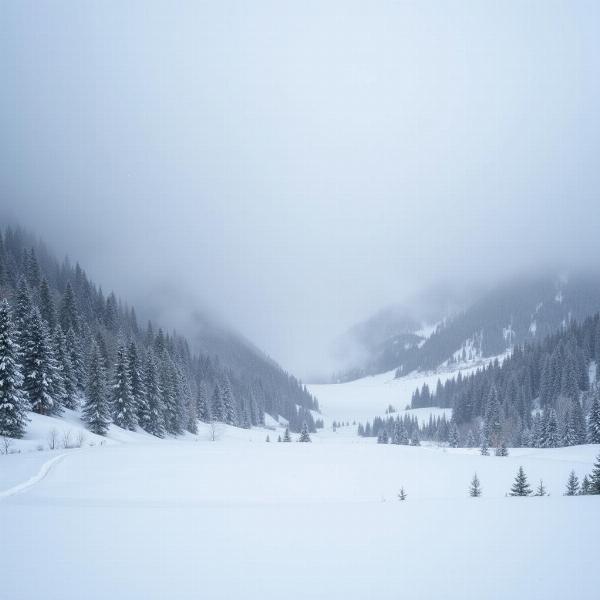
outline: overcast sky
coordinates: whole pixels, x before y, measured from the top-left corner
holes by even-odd
[[[178,314],[200,305],[216,310],[288,368],[304,374],[322,360],[330,338],[369,313],[439,279],[490,279],[544,261],[579,262],[600,255],[600,2],[445,2],[309,2],[148,2],[50,2],[34,0],[0,3],[0,206],[4,214],[38,233],[59,252],[80,260],[93,278],[125,298],[142,303],[164,303],[163,289],[173,289],[172,307]]]

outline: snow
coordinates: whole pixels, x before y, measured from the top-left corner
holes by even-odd
[[[331,421],[372,420],[390,405],[404,407],[415,388],[457,375],[453,369],[436,373],[412,374],[397,380],[389,373],[343,384],[308,386],[318,396],[327,428],[312,436],[313,444],[274,442],[283,425],[267,418],[268,428],[240,429],[223,425],[212,427],[201,423],[198,434],[160,440],[142,432],[128,432],[112,426],[102,445],[89,431],[81,448],[36,451],[51,429],[79,431],[82,422],[71,410],[61,419],[33,415],[27,438],[14,444],[22,453],[0,456],[0,521],[1,543],[2,599],[32,600],[43,596],[46,600],[165,599],[287,599],[442,598],[447,599],[570,598],[575,580],[579,599],[597,598],[596,558],[600,549],[600,496],[562,497],[571,468],[580,477],[589,473],[600,446],[587,445],[560,449],[511,449],[508,457],[480,456],[477,449],[378,445],[373,438],[359,438],[353,425],[331,430]],[[541,478],[551,495],[543,498],[506,498],[517,469],[522,464],[533,488]],[[476,500],[468,496],[469,482],[477,471],[484,495]],[[427,408],[410,411],[422,420],[442,409]],[[409,496],[403,503],[396,499],[401,486]],[[463,374],[478,367],[463,365]]]

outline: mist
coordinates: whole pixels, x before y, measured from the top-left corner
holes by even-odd
[[[38,2],[1,3],[0,12],[0,132],[0,215],[38,233],[53,249],[80,262],[94,280],[128,300],[157,310],[166,323],[181,327],[196,309],[220,316],[293,372],[306,377],[330,367],[330,341],[360,319],[442,281],[467,286],[550,265],[559,269],[592,266],[600,254],[600,168],[600,6],[594,2],[463,3],[429,2],[331,3],[225,2],[105,2],[94,3]]]

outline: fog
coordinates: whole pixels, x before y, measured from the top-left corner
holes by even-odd
[[[600,257],[600,116],[600,4],[593,2],[188,2],[30,2],[3,2],[0,6],[0,204],[2,217],[34,230],[59,253],[80,261],[93,279],[124,298],[162,311],[165,322],[178,324],[197,307],[219,315],[292,371],[308,376],[326,366],[331,340],[355,322],[434,283],[449,281],[456,285],[486,282],[539,265],[586,265]]]

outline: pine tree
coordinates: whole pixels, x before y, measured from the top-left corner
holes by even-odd
[[[127,355],[124,346],[121,345],[118,349],[114,371],[111,398],[111,405],[113,418],[113,422],[118,426],[124,429],[135,430],[137,422],[135,401],[132,393],[128,366]]]
[[[77,408],[77,381],[72,364],[71,357],[67,347],[68,343],[61,326],[57,325],[53,335],[54,345],[54,354],[61,374],[64,392],[62,404],[67,408],[73,410]]]
[[[535,493],[534,496],[542,497],[547,495],[546,489],[543,483],[543,480],[540,479],[540,481]]]
[[[86,397],[82,413],[82,418],[90,431],[99,435],[105,435],[108,430],[110,422],[110,416],[105,383],[106,377],[102,357],[96,343],[93,342],[91,352],[88,373],[88,381]]]
[[[589,479],[587,475],[585,475],[582,480],[582,482],[579,494],[582,495],[588,495],[590,494],[591,486]]]
[[[145,362],[144,371],[145,379],[144,383],[146,394],[146,401],[148,409],[147,416],[147,422],[144,415],[144,422],[140,421],[140,424],[144,430],[158,437],[164,437],[165,433],[163,414],[162,393],[154,354],[151,348],[147,352]]]
[[[509,455],[509,453],[505,443],[503,439],[500,445],[495,451],[495,455],[501,457],[505,457]]]
[[[544,447],[551,448],[558,447],[560,439],[558,424],[558,420],[556,412],[552,407],[548,413],[544,429]]]
[[[64,398],[59,397],[61,390],[61,380],[60,375],[46,327],[36,307],[30,314],[26,343],[23,354],[24,374],[24,388],[27,394],[32,410],[37,413],[44,415],[56,415],[61,413],[60,401]]]
[[[40,314],[45,321],[49,330],[54,330],[56,325],[56,314],[49,286],[47,280],[43,279],[40,285]]]
[[[206,386],[203,381],[198,387],[196,402],[197,406],[197,410],[198,418],[203,422],[208,423],[211,419],[211,415],[208,391]]]
[[[73,375],[75,379],[78,392],[83,392],[85,389],[87,381],[86,369],[83,358],[83,353],[81,347],[80,341],[72,328],[66,332],[66,348],[69,355]]]
[[[286,427],[284,434],[283,440],[281,441],[286,442],[291,442],[291,438],[290,434],[289,429],[290,428]]]
[[[26,412],[30,406],[22,387],[23,379],[18,362],[18,347],[14,340],[10,312],[8,302],[4,299],[0,305],[0,437],[21,438],[25,432],[27,419]]]
[[[68,282],[61,302],[60,311],[60,322],[64,331],[68,331],[71,327],[76,334],[80,334],[80,325],[78,311],[74,293],[70,282]]]
[[[600,495],[600,455],[598,455],[591,474],[589,477],[590,489],[590,494],[596,495]]]
[[[588,419],[588,441],[593,444],[600,444],[600,388],[596,388],[594,395],[594,399],[591,407]]]
[[[146,394],[145,382],[143,370],[138,353],[138,349],[135,341],[130,341],[127,351],[127,371],[134,403],[137,423],[143,428],[148,425],[150,418],[149,409]]]
[[[467,437],[466,446],[469,448],[474,448],[478,445],[477,444],[473,430],[469,430],[468,436]]]
[[[527,496],[532,493],[531,489],[528,483],[526,475],[522,466],[519,469],[509,495],[512,496]]]
[[[401,487],[399,492],[398,497],[400,501],[404,501],[407,499],[407,495],[403,487]]]
[[[579,481],[576,475],[574,470],[572,470],[569,476],[566,488],[565,496],[571,496],[578,495],[579,491]]]
[[[24,278],[20,278],[18,285],[16,299],[13,313],[14,321],[14,340],[22,351],[23,351],[27,343],[29,325],[28,324],[29,319],[33,306],[30,294]]]
[[[311,440],[306,422],[304,422],[302,428],[301,433],[298,440],[300,442],[311,442]]]
[[[480,454],[483,456],[488,456],[489,454],[488,441],[488,437],[484,427],[481,434],[481,439]]]
[[[219,422],[224,422],[225,418],[225,410],[223,404],[222,397],[221,388],[218,382],[217,382],[214,389],[212,398],[211,407],[211,412],[210,410],[212,420]]]
[[[488,397],[486,408],[485,423],[488,438],[494,447],[498,446],[497,442],[500,436],[502,430],[501,417],[501,411],[497,389],[494,383],[492,385]]]
[[[221,392],[222,392],[222,404],[224,413],[223,416],[225,424],[233,425],[237,425],[237,418],[235,408],[235,402],[229,379],[226,375],[223,381]]]
[[[453,448],[458,448],[460,444],[459,437],[459,432],[457,427],[454,421],[451,425],[450,429],[449,446]]]
[[[469,493],[471,497],[479,497],[482,495],[482,491],[479,479],[476,473],[475,473],[471,482],[469,490]]]

